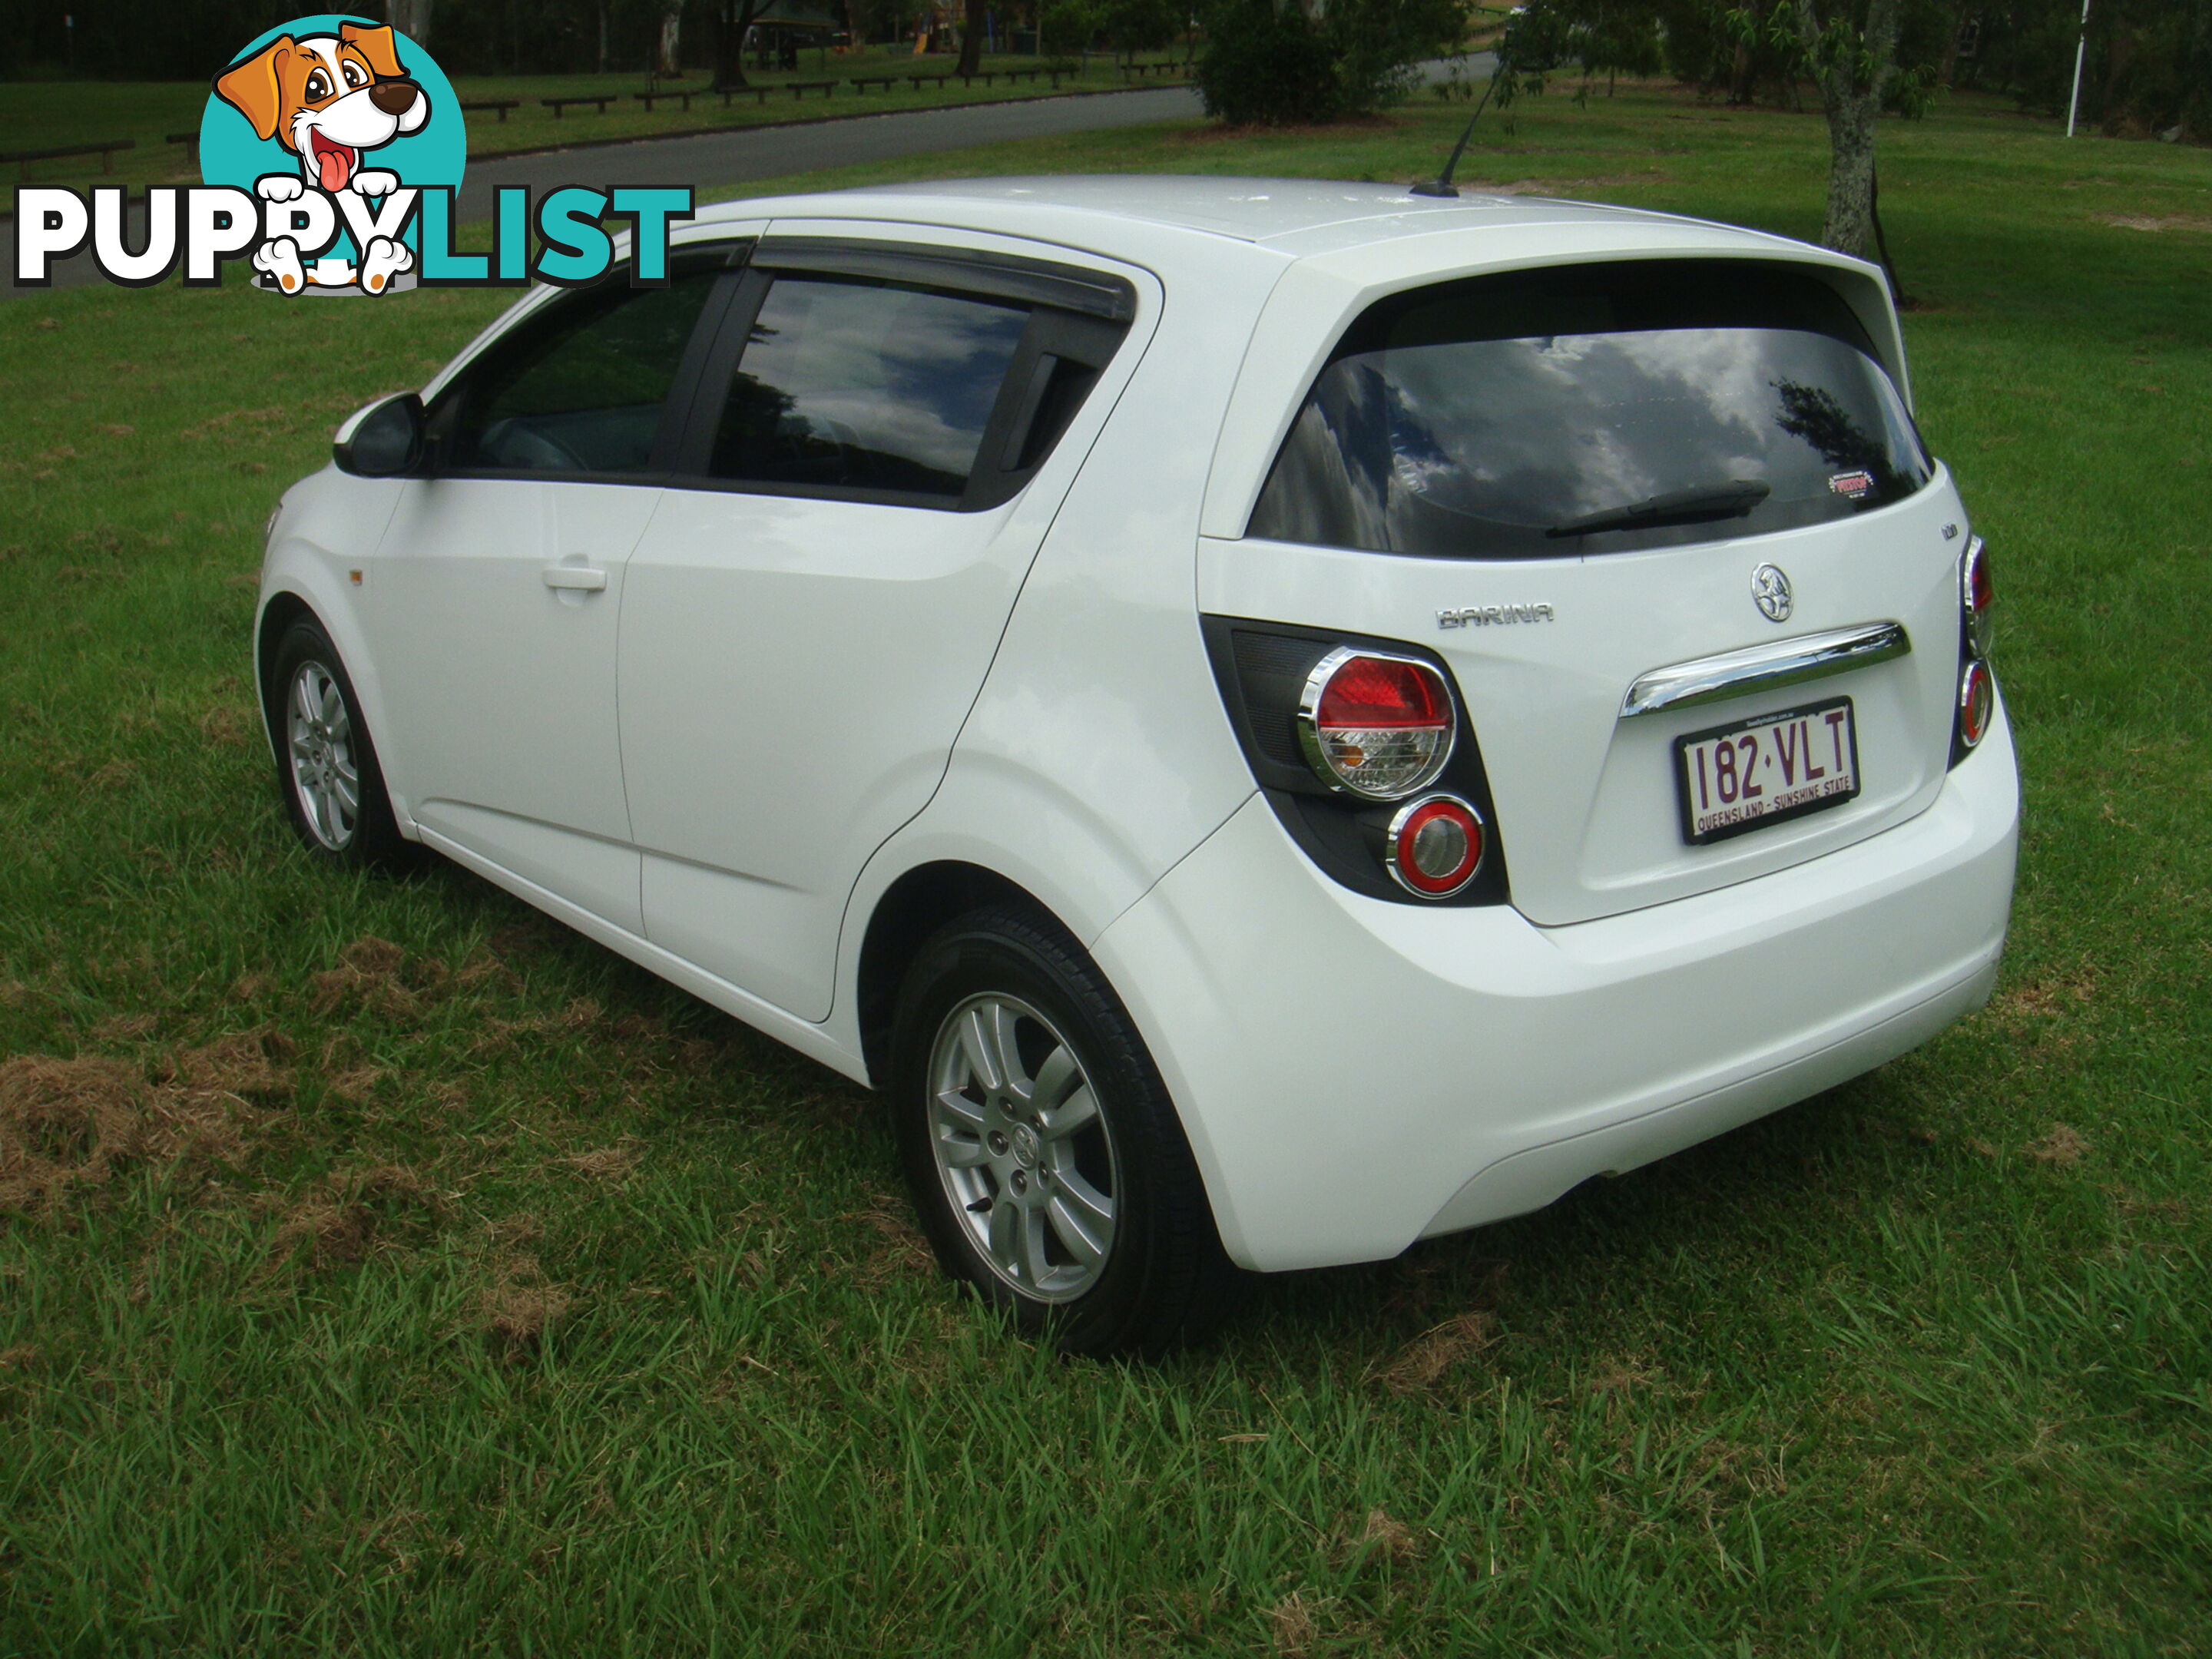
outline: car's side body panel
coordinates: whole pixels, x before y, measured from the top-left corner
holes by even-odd
[[[1249,316],[1281,272],[1280,260],[1253,252],[1206,261],[1171,245],[1144,250],[1170,297],[1140,368],[1117,398],[1036,560],[939,787],[926,809],[871,860],[848,907],[841,941],[841,1005],[850,1007],[860,944],[874,901],[908,870],[948,857],[982,863],[1026,889],[1079,938],[1088,941],[1224,820],[1253,788],[1225,721],[1199,635],[1190,558],[1213,439],[1244,341],[1233,319]]]
[[[1107,368],[1036,475],[1013,501],[977,513],[722,489],[671,487],[635,561],[623,620],[622,724],[630,802],[644,858],[645,932],[659,945],[810,1021],[830,1014],[841,920],[857,873],[877,848],[929,802],[991,662],[1033,559],[1088,451],[1144,355],[1161,313],[1160,284],[1147,271],[1090,261],[1135,291],[1135,315]],[[1036,245],[928,228],[796,219],[770,228],[864,248],[887,239],[962,254],[1039,257]]]
[[[629,556],[660,495],[659,485],[442,477],[408,480],[378,555],[365,604],[378,641],[394,728],[406,734],[404,781],[415,821],[623,927],[639,927],[638,856],[632,844],[616,715],[617,632]],[[588,580],[597,586],[555,587],[548,580]]]

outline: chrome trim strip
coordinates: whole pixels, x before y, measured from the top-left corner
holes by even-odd
[[[1639,677],[1629,689],[1620,710],[1620,719],[1729,700],[1758,691],[1804,683],[1906,655],[1911,647],[1903,624],[1891,621],[1809,635],[1656,669]]]

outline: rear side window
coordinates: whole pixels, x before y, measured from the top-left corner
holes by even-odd
[[[1031,313],[1027,305],[869,282],[780,276],[771,284],[757,313],[717,425],[708,470],[714,478],[771,486],[805,486],[956,500],[963,496]]]
[[[1443,558],[1548,557],[1739,537],[1838,519],[1902,499],[1926,483],[1932,470],[1904,404],[1851,311],[1825,283],[1798,270],[1741,261],[1653,261],[1570,267],[1439,285],[1377,304],[1349,330],[1301,409],[1249,522],[1254,537]]]

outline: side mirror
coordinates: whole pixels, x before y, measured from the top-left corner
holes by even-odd
[[[338,428],[333,441],[333,459],[340,470],[359,476],[375,477],[403,476],[416,469],[422,456],[425,440],[425,410],[419,394],[410,391],[369,404],[349,417]]]

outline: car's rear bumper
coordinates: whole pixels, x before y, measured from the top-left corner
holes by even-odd
[[[2019,798],[2009,729],[2002,718],[1978,752],[1952,772],[1934,805],[1911,821],[1837,853],[1711,893],[1576,926],[1539,928],[1510,908],[1423,908],[1361,898],[1315,870],[1257,796],[1100,936],[1094,954],[1130,1006],[1183,1113],[1230,1254],[1246,1267],[1271,1271],[1388,1258],[1415,1240],[1539,1208],[1589,1176],[1628,1170],[1845,1080],[1909,1049],[1987,998],[2004,941],[2013,882]]]

